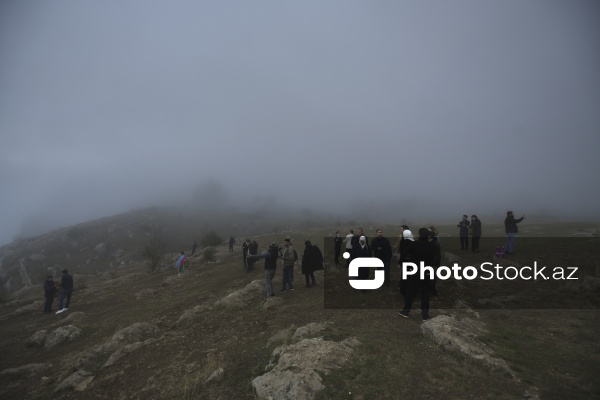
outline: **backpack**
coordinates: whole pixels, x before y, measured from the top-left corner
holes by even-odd
[[[497,247],[496,248],[496,256],[499,258],[504,258],[505,252],[504,245],[502,245]]]

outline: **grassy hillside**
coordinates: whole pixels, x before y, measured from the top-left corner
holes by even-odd
[[[400,398],[491,399],[564,399],[599,398],[600,388],[596,378],[600,370],[599,321],[597,307],[598,288],[573,290],[564,284],[556,294],[584,300],[585,308],[574,306],[564,309],[525,309],[512,303],[486,308],[473,304],[474,297],[490,297],[481,287],[463,286],[452,281],[439,282],[440,297],[432,300],[432,317],[453,316],[482,323],[486,330],[476,338],[498,358],[504,360],[514,374],[447,349],[423,333],[417,305],[412,319],[401,319],[394,308],[362,309],[325,309],[326,283],[344,276],[344,270],[317,271],[317,288],[305,288],[297,265],[295,279],[296,291],[279,294],[281,279],[280,266],[274,281],[277,298],[267,302],[262,291],[254,292],[245,305],[233,309],[218,301],[256,281],[263,282],[262,260],[254,272],[244,273],[239,245],[232,254],[222,245],[213,264],[193,256],[189,272],[178,277],[173,269],[151,274],[142,260],[134,258],[111,276],[90,275],[84,288],[75,291],[68,313],[43,315],[40,306],[24,309],[43,296],[4,303],[0,308],[0,399],[255,399],[252,379],[264,374],[277,346],[294,343],[286,333],[311,323],[326,323],[325,328],[311,336],[338,343],[352,337],[360,342],[340,367],[317,372],[325,389],[316,392],[316,399],[396,399]],[[287,231],[256,236],[262,249],[269,241],[281,242],[287,235],[302,253],[302,242],[307,238],[327,249],[326,239],[334,229],[280,229]],[[441,226],[444,250],[460,255],[465,263],[474,264],[492,255],[494,244],[501,239],[491,239],[481,254],[460,253],[453,226]],[[49,349],[30,340],[40,330],[53,331],[65,322],[82,330],[79,336]],[[522,236],[564,235],[592,232],[597,226],[567,225],[529,225]],[[547,249],[528,248],[520,241],[522,252],[512,260],[523,265],[536,258],[555,259],[560,254],[549,254]],[[144,323],[157,328],[133,338],[116,342],[114,335],[137,323]],[[457,307],[439,308],[439,304],[449,304],[465,298],[464,288],[481,296],[468,295],[471,309]],[[77,226],[79,242],[95,246],[103,237],[87,236],[85,225]],[[592,237],[583,237],[587,259],[597,260],[598,249]],[[364,296],[386,296],[401,303],[397,285]],[[74,388],[63,383],[79,371],[89,382]],[[134,255],[144,239],[134,246],[118,242],[115,235],[114,246]],[[399,231],[397,226],[385,226],[386,237],[396,237]],[[136,223],[133,217],[130,228],[117,227],[127,238]],[[48,246],[46,252],[64,253],[65,249]],[[501,228],[487,225],[484,234]],[[216,379],[206,380],[221,367]],[[180,250],[173,244],[171,257]],[[392,269],[393,278],[397,283],[397,269]],[[32,363],[41,365],[17,370]],[[337,227],[343,234],[349,227]],[[188,243],[188,233],[180,241]],[[375,226],[364,226],[369,233]]]

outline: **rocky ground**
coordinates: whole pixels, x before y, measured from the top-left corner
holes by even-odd
[[[262,262],[253,273],[244,273],[239,253],[229,253],[225,247],[219,247],[216,262],[206,263],[194,256],[188,272],[178,276],[173,269],[149,274],[145,265],[134,265],[113,277],[88,278],[87,286],[75,292],[68,313],[43,315],[40,296],[7,302],[0,307],[0,399],[235,399],[250,398],[295,399],[504,398],[508,399],[591,398],[600,396],[600,389],[595,378],[599,371],[598,312],[594,309],[545,310],[480,309],[456,297],[460,292],[456,285],[440,283],[440,298],[453,297],[454,307],[431,310],[432,320],[420,322],[418,310],[407,320],[398,316],[395,309],[325,309],[323,280],[333,269],[317,273],[318,286],[305,289],[300,271],[296,268],[296,290],[265,299]],[[390,287],[389,296],[399,296],[397,287]],[[275,278],[276,289],[280,283],[280,269]],[[264,237],[262,243],[279,238]]]

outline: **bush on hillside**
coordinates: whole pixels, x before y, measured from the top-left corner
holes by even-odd
[[[161,238],[157,236],[153,236],[149,243],[145,246],[144,250],[143,255],[147,263],[150,268],[151,272],[155,272],[158,267],[160,262],[165,254],[165,250],[166,246],[164,242]]]
[[[203,250],[203,258],[204,262],[208,262],[215,261],[215,259],[216,249],[212,247],[208,247]]]
[[[204,246],[217,246],[222,244],[223,243],[223,239],[213,230],[211,230],[205,235],[201,238],[201,244]]]

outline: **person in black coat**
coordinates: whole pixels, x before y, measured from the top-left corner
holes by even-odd
[[[52,310],[52,305],[55,295],[57,291],[56,287],[56,283],[54,281],[52,276],[48,276],[44,284],[45,300],[44,313],[50,313]]]
[[[435,251],[431,266],[432,266],[435,271],[437,271],[441,265],[441,245],[440,240],[438,236],[438,230],[433,226],[429,226],[430,236],[430,240],[435,246]],[[430,294],[435,296],[438,294],[435,275],[430,283]]]
[[[407,292],[405,299],[404,308],[397,313],[405,318],[409,318],[409,313],[412,307],[413,300],[417,292],[420,292],[421,300],[421,310],[423,322],[429,319],[429,306],[430,284],[430,278],[427,273],[421,280],[420,273],[420,266],[418,272],[405,278],[407,282],[406,287]],[[408,248],[409,261],[419,266],[420,262],[423,262],[425,266],[432,266],[436,252],[436,248],[434,243],[430,241],[430,231],[426,228],[419,228],[419,238]]]
[[[384,274],[385,278],[384,283],[389,287],[391,282],[390,275],[390,267],[392,255],[392,249],[390,241],[384,237],[381,229],[376,230],[376,238],[372,240],[371,244],[371,248],[373,252],[373,256],[379,259],[383,262],[384,266]]]
[[[408,228],[404,229],[402,234],[402,238],[399,242],[398,247],[398,251],[400,256],[399,260],[400,272],[402,271],[402,264],[405,262],[410,262],[408,251],[409,247],[414,243],[414,238],[412,232]],[[404,297],[406,294],[406,279],[400,275],[400,280],[399,284],[401,293]]]
[[[475,254],[479,252],[479,245],[480,239],[482,235],[482,229],[481,222],[476,215],[472,215],[471,218],[472,241],[472,250]]]
[[[513,211],[508,211],[504,222],[505,226],[505,230],[508,237],[506,245],[506,249],[505,254],[514,254],[514,250],[516,238],[518,231],[517,224],[521,222],[525,218],[524,213],[520,219],[515,219]]]
[[[323,270],[323,256],[321,250],[317,246],[312,244],[309,240],[305,240],[305,247],[302,259],[302,265],[301,263],[302,272],[305,276],[306,288],[312,287],[316,285],[316,279],[315,281],[314,271]]]
[[[341,237],[339,231],[336,231],[336,235],[334,239],[334,246],[335,254],[334,259],[335,265],[339,265],[339,257],[341,253],[341,246],[345,239]]]
[[[457,225],[460,229],[459,231],[461,250],[468,250],[469,246],[469,229],[470,223],[467,218],[469,217],[467,215],[463,215],[462,219]]]

